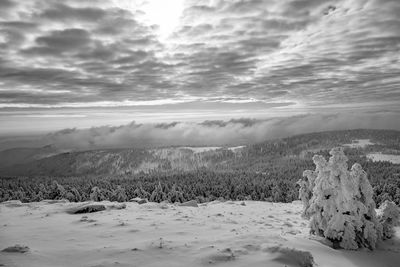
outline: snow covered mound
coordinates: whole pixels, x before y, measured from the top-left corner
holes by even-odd
[[[340,266],[352,267],[359,266],[367,267],[378,266],[396,267],[400,259],[400,228],[395,228],[394,238],[386,241],[374,251],[357,251],[335,250],[325,244],[323,238],[310,236],[308,232],[307,221],[301,218],[301,201],[288,204],[248,201],[243,206],[241,201],[212,202],[194,207],[151,202],[140,205],[134,202],[128,202],[125,209],[110,209],[118,203],[103,201],[92,203],[106,206],[107,210],[83,214],[69,214],[64,211],[83,205],[82,203],[38,202],[17,206],[12,206],[0,203],[0,266],[28,266],[32,267],[63,266],[81,266],[85,267],[110,266],[126,267],[131,266],[151,267],[158,266],[243,266],[296,267],[317,266],[321,267]],[[30,248],[24,253],[7,252],[7,248],[16,247],[18,243],[23,248]]]
[[[392,235],[393,228],[396,224],[395,222],[399,217],[399,211],[394,203],[384,203],[382,214],[380,218],[376,214],[372,188],[367,177],[360,164],[356,163],[348,170],[347,162],[348,160],[341,148],[335,148],[330,151],[331,156],[328,163],[323,156],[316,155],[312,158],[316,166],[315,171],[307,170],[303,175],[308,179],[299,181],[300,187],[299,195],[304,204],[303,217],[310,220],[311,233],[317,235],[324,237],[331,241],[334,247],[339,247],[347,249],[356,249],[364,247],[371,249],[375,249],[378,242],[383,239],[389,239]]]

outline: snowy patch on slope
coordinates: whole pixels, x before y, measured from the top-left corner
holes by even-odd
[[[210,151],[214,151],[220,149],[225,149],[229,150],[233,152],[236,152],[244,148],[246,146],[240,145],[242,146],[226,147],[219,147],[215,146],[205,147],[180,147],[178,148],[184,149],[188,149],[194,152],[195,153],[202,153]]]
[[[228,147],[228,149],[234,152],[240,151],[242,149],[246,147],[246,146],[241,145],[243,146]]]
[[[181,149],[187,149],[193,151],[195,153],[201,153],[209,151],[214,151],[220,149],[221,147],[214,146],[216,147],[210,146],[212,147],[178,147]]]
[[[350,144],[343,144],[343,146],[346,146],[352,148],[363,148],[369,145],[373,145],[376,143],[373,143],[369,140],[371,139],[356,139],[351,141],[353,142]]]
[[[368,155],[367,153],[367,158],[368,158],[375,162],[382,161],[387,161],[396,164],[400,164],[400,155],[385,154],[379,153],[369,153]]]

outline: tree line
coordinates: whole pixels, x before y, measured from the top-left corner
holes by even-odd
[[[150,201],[159,202],[163,201],[182,202],[190,200],[196,200],[201,203],[218,199],[233,200],[249,200],[283,202],[289,202],[298,199],[298,189],[296,182],[302,175],[302,171],[312,166],[312,162],[308,160],[287,159],[279,164],[274,164],[257,172],[236,170],[228,171],[215,171],[204,169],[186,172],[158,173],[142,173],[130,176],[101,177],[97,176],[67,177],[20,177],[0,178],[0,201],[15,199],[25,202],[40,201],[44,199],[67,199],[71,201],[103,200],[118,201],[127,201],[135,197],[146,198]],[[400,202],[400,165],[393,164],[386,162],[373,162],[365,160],[360,163],[367,173],[374,190],[374,200],[378,205],[385,200],[394,201],[398,206]]]
[[[62,170],[63,176],[53,175],[30,177],[0,177],[0,201],[18,199],[24,202],[39,201],[43,199],[59,199],[63,198],[73,201],[101,200],[126,201],[136,197],[146,198],[150,201],[160,202],[162,201],[181,202],[195,199],[199,202],[211,201],[216,199],[272,201],[277,202],[289,202],[298,199],[298,189],[296,183],[302,175],[304,170],[313,168],[312,156],[317,153],[328,159],[330,147],[350,142],[356,138],[368,138],[377,145],[361,148],[345,148],[345,154],[349,159],[348,164],[350,168],[357,161],[367,173],[369,180],[374,190],[374,200],[378,205],[387,200],[393,201],[400,206],[400,164],[395,164],[388,162],[374,162],[365,157],[368,151],[387,149],[400,151],[400,136],[398,131],[359,130],[330,132],[306,134],[252,145],[245,148],[236,154],[228,150],[220,153],[210,153],[205,155],[205,161],[214,163],[208,166],[189,171],[168,170],[154,171],[147,173],[143,173],[116,175],[83,175],[75,176]],[[134,154],[132,160],[140,155]]]

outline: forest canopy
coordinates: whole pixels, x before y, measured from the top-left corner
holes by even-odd
[[[273,140],[245,147],[237,155],[229,150],[220,150],[215,153],[206,153],[202,160],[205,164],[189,170],[171,169],[169,164],[163,164],[167,168],[146,172],[119,174],[93,174],[87,173],[75,176],[73,172],[63,175],[56,172],[52,175],[4,176],[0,178],[0,201],[18,199],[24,202],[39,201],[43,199],[67,199],[71,201],[102,200],[125,201],[135,197],[147,198],[151,201],[162,201],[181,202],[195,199],[199,202],[211,201],[217,199],[274,201],[275,202],[289,202],[298,199],[298,187],[296,183],[302,175],[304,170],[312,169],[314,165],[312,158],[315,153],[327,157],[331,148],[341,144],[350,143],[357,138],[369,138],[374,145],[358,148],[345,147],[344,151],[348,158],[350,166],[357,162],[367,174],[367,178],[373,187],[373,199],[378,206],[386,200],[400,204],[400,165],[385,161],[374,162],[366,157],[366,153],[373,151],[383,151],[400,152],[400,132],[396,131],[368,130],[353,130],[305,134],[282,139]],[[34,162],[38,167],[43,166],[43,162]],[[64,171],[65,165],[57,165]],[[135,155],[141,155],[138,150]],[[67,155],[72,158],[73,153]],[[62,160],[56,163],[63,164]]]

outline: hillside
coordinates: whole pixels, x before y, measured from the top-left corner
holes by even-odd
[[[228,148],[220,148],[213,150],[198,152],[188,148],[175,147],[175,148],[139,149],[119,149],[101,150],[83,151],[63,153],[36,160],[34,159],[27,163],[21,163],[5,167],[0,170],[0,174],[4,176],[71,176],[94,175],[125,175],[136,174],[141,172],[146,173],[157,171],[188,171],[203,168],[213,169],[224,160],[227,160],[235,157],[239,151],[235,152]]]
[[[7,149],[0,152],[0,167],[6,167],[15,165],[20,164],[24,164],[28,163],[48,157],[61,153],[52,145],[42,147],[34,148],[17,148]]]
[[[180,171],[191,171],[205,168],[211,170],[240,170],[266,172],[266,163],[274,159],[275,163],[284,164],[290,164],[290,161],[308,159],[315,153],[319,151],[327,151],[333,147],[350,144],[355,140],[369,140],[369,145],[363,146],[346,146],[351,152],[361,156],[366,156],[370,153],[380,153],[392,155],[400,155],[400,132],[383,130],[348,130],[344,131],[325,132],[306,134],[280,139],[267,141],[262,143],[234,148],[222,147],[199,148],[181,147],[160,148],[148,149],[138,148],[80,151],[56,154],[54,147],[51,152],[44,153],[45,148],[27,150],[19,149],[9,150],[1,152],[2,162],[0,166],[0,175],[7,176],[71,176],[94,175],[128,175],[140,173]]]
[[[366,130],[354,130],[306,134],[240,147],[180,147],[145,149],[125,149],[82,151],[63,153],[22,164],[7,167],[0,170],[4,177],[0,179],[0,201],[19,199],[24,202],[39,201],[46,198],[55,199],[66,198],[72,201],[82,201],[93,199],[93,187],[100,189],[95,199],[104,200],[123,201],[136,197],[148,198],[156,202],[166,200],[179,202],[195,199],[199,202],[213,201],[219,198],[237,200],[256,200],[282,202],[290,202],[298,198],[298,189],[296,185],[304,170],[313,168],[312,156],[317,153],[327,157],[329,149],[336,146],[343,146],[349,160],[348,165],[358,162],[368,174],[368,178],[374,188],[374,200],[378,205],[388,198],[400,205],[400,165],[389,161],[378,161],[369,157],[373,155],[381,156],[389,154],[391,158],[399,158],[400,131]]]

